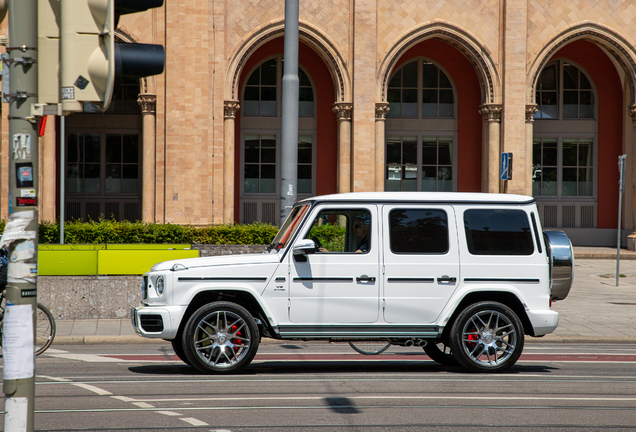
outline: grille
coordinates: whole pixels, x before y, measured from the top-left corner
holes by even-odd
[[[140,325],[143,330],[147,332],[159,332],[163,331],[164,327],[161,315],[140,315],[139,317]]]
[[[576,206],[562,206],[562,227],[572,228],[576,226]]]
[[[544,219],[543,223],[544,227],[557,227],[557,206],[553,205],[549,206],[545,205],[547,206],[544,206]]]
[[[146,300],[148,295],[148,277],[144,275],[141,288],[142,291],[141,298],[142,296],[142,300]]]
[[[581,227],[586,228],[594,228],[594,206],[582,206],[581,209]]]

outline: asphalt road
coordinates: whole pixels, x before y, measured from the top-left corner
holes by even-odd
[[[494,375],[472,374],[460,369],[439,366],[428,359],[419,348],[393,347],[380,356],[363,356],[356,353],[346,344],[288,342],[263,344],[254,362],[242,374],[226,376],[203,375],[177,360],[168,344],[138,345],[75,345],[54,347],[37,359],[36,410],[36,429],[40,431],[164,431],[168,430],[241,431],[398,431],[445,430],[490,431],[495,427],[504,430],[555,430],[564,431],[633,429],[636,422],[636,344],[528,344],[519,362],[506,373]]]

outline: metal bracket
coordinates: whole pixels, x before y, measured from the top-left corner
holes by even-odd
[[[38,119],[34,117],[30,117],[14,116],[8,116],[8,120],[25,120],[31,123],[35,123],[34,124],[39,122],[39,119]]]
[[[15,47],[6,47],[6,52],[9,52],[13,50],[22,50],[20,51],[25,52],[28,50],[33,50],[37,51],[37,48],[33,47],[29,47],[25,45],[21,45],[23,46]]]
[[[25,91],[17,90],[16,89],[16,93],[7,93],[3,95],[5,97],[21,99],[25,99],[29,97],[37,97],[37,93],[29,93]]]
[[[43,117],[49,115],[55,115],[62,116],[62,108],[61,104],[31,104],[31,115],[35,117]]]
[[[23,56],[20,58],[9,58],[3,59],[3,62],[8,63],[21,63],[27,65],[37,63],[37,60],[35,60],[30,56]]]

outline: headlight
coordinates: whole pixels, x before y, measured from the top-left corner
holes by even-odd
[[[160,296],[163,294],[164,290],[164,280],[162,276],[161,276],[157,278],[155,284],[155,288],[158,295]]]

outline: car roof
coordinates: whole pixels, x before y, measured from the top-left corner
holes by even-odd
[[[524,195],[489,193],[438,192],[353,192],[355,193],[332,194],[312,197],[300,201],[299,204],[306,203],[331,202],[357,202],[390,203],[394,202],[407,203],[447,203],[462,204],[466,203],[485,204],[528,204],[536,201],[533,197]]]

